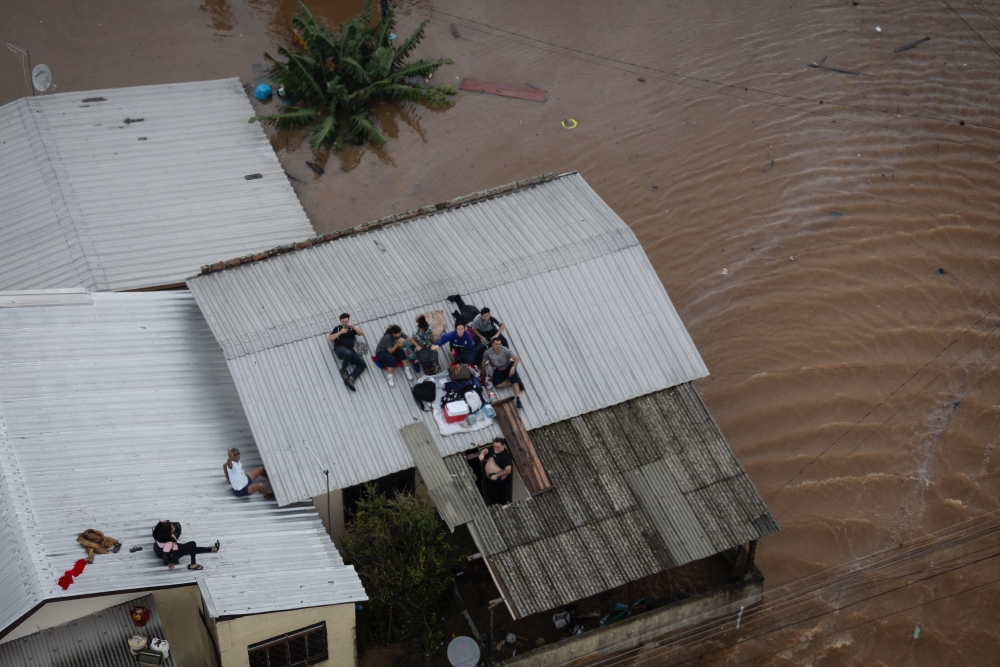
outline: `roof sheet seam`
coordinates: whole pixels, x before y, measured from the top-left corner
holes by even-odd
[[[47,195],[51,203],[53,211],[73,262],[74,269],[83,287],[96,288],[97,284],[96,278],[86,258],[86,253],[73,253],[72,241],[81,242],[64,190],[68,185],[56,170],[50,152],[52,148],[46,140],[39,123],[39,116],[44,120],[44,113],[39,109],[35,109],[29,100],[25,100],[27,112],[19,115],[37,166],[47,184]],[[26,118],[30,119],[31,127],[26,125]]]

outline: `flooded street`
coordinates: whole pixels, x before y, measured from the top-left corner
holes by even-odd
[[[637,234],[713,375],[696,384],[722,431],[783,529],[760,543],[756,558],[771,591],[794,581],[1000,509],[1000,194],[1000,8],[983,2],[787,2],[565,2],[422,0],[402,4],[400,35],[430,20],[418,56],[452,58],[432,80],[457,85],[462,76],[548,91],[544,104],[462,91],[450,109],[382,108],[375,117],[390,138],[385,148],[355,147],[315,158],[298,136],[272,133],[272,142],[315,228],[322,233],[546,172],[578,171]],[[261,0],[152,3],[3,2],[2,39],[31,50],[33,63],[50,65],[57,92],[238,76],[246,84],[265,74],[263,53],[289,41],[293,3]],[[688,660],[697,665],[765,664],[839,666],[996,664],[1000,643],[1000,562],[988,559],[723,651]],[[27,94],[18,56],[6,51],[0,67],[0,105]],[[977,551],[968,562],[1000,553],[1000,535],[991,535],[961,551],[943,549],[924,562],[934,563]],[[312,2],[314,13],[332,23],[349,20],[361,3]],[[636,349],[657,349],[656,331]],[[321,177],[305,166],[308,159],[326,167]],[[253,103],[266,114],[277,105]]]

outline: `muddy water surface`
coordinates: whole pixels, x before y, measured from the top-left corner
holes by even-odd
[[[391,139],[386,148],[354,147],[318,158],[327,173],[317,177],[304,163],[314,158],[295,136],[274,135],[273,143],[315,227],[322,233],[544,172],[578,171],[637,233],[713,375],[696,385],[783,530],[761,542],[757,560],[772,590],[797,579],[1000,508],[1000,388],[997,367],[1000,314],[1000,199],[995,188],[1000,170],[1000,11],[985,2],[564,2],[424,0],[403,5],[400,34],[429,18],[422,55],[454,59],[434,80],[455,83],[464,76],[548,90],[545,104],[463,92],[448,111],[383,107],[376,116]],[[233,76],[248,82],[262,74],[262,53],[289,39],[290,2],[36,2],[29,5],[3,0],[1,33],[53,69],[57,92]],[[736,664],[764,654],[763,665],[989,665],[1000,650],[999,566],[993,558],[691,663]],[[0,104],[25,94],[17,57],[8,53],[0,65]],[[317,14],[332,22],[348,19],[358,3],[313,3]],[[1000,537],[975,543],[981,557],[1000,551]],[[857,73],[844,74],[807,66],[812,62]],[[927,36],[932,39],[898,54],[895,50]]]

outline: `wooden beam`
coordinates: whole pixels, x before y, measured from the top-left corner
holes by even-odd
[[[497,416],[497,421],[504,436],[515,463],[529,493],[534,496],[549,490],[553,487],[538,457],[530,437],[520,418],[515,404],[512,398],[508,398],[492,403]]]

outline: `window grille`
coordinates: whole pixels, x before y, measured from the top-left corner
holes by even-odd
[[[311,665],[328,659],[327,636],[325,622],[317,624],[248,646],[249,660],[250,667],[297,667]]]

